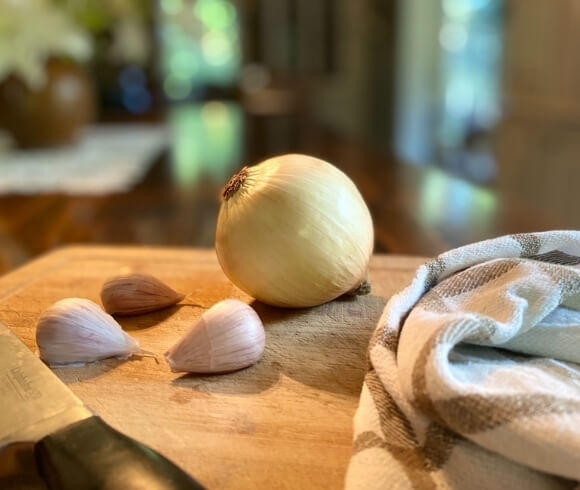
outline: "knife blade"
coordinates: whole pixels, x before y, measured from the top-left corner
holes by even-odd
[[[66,490],[99,489],[145,489],[166,490],[203,488],[197,481],[166,458],[151,448],[113,429],[84,405],[53,372],[32,353],[7,327],[0,322],[0,399],[2,403],[0,422],[0,449],[14,442],[34,441],[35,460],[39,473],[50,489]]]

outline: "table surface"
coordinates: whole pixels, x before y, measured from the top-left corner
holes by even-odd
[[[153,274],[187,296],[181,305],[146,315],[118,319],[124,329],[139,340],[144,349],[162,354],[196,321],[205,309],[222,299],[237,298],[252,304],[264,322],[267,338],[264,358],[254,366],[232,374],[208,376],[172,374],[161,355],[158,361],[150,357],[136,358],[127,361],[105,360],[84,366],[55,369],[55,373],[86,403],[114,427],[160,451],[188,471],[209,488],[341,488],[351,451],[352,421],[357,405],[366,365],[366,347],[387,299],[406,284],[424,258],[381,255],[374,256],[369,270],[374,292],[365,297],[337,300],[315,308],[292,310],[269,307],[254,301],[230,283],[220,269],[213,250],[136,247],[73,247],[54,251],[0,278],[0,319],[35,351],[35,325],[42,311],[63,297],[80,296],[99,302],[99,292],[104,281],[114,275],[131,271]]]
[[[577,213],[552,215],[542,200],[519,200],[514,188],[509,192],[479,187],[432,167],[420,168],[398,162],[394,157],[374,152],[366,145],[311,125],[295,123],[303,135],[302,139],[272,148],[260,136],[270,128],[268,119],[249,123],[244,153],[228,161],[212,161],[209,154],[198,161],[181,149],[179,141],[171,145],[173,153],[160,155],[143,182],[129,192],[102,196],[56,194],[0,197],[0,273],[5,272],[55,247],[73,244],[131,244],[209,247],[213,246],[217,216],[220,203],[219,192],[232,174],[245,164],[254,164],[272,154],[288,152],[308,153],[333,163],[349,175],[359,188],[371,211],[375,227],[375,252],[404,254],[433,255],[457,246],[503,234],[575,227],[579,225]],[[521,184],[544,178],[542,173],[529,173]]]

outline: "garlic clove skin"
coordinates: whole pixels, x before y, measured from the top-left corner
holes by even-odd
[[[122,330],[121,326],[108,314],[102,310],[100,306],[90,300],[82,298],[66,298],[55,303],[44,312],[38,322],[36,332],[36,341],[39,348],[40,358],[51,366],[56,366],[70,364],[82,364],[110,357],[127,358],[136,353],[141,352],[138,342]]]
[[[172,347],[165,353],[165,357],[173,372],[218,373],[235,371],[249,366],[255,363],[262,357],[265,347],[265,331],[261,320],[253,308],[239,300],[229,299],[217,303],[204,313],[195,325]]]
[[[102,288],[101,298],[105,311],[111,314],[124,315],[137,315],[151,312],[171,306],[184,299],[185,295],[177,292],[152,275],[135,273],[130,275],[117,276],[106,281]]]

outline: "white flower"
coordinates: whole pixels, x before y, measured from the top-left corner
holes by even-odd
[[[89,37],[74,24],[63,12],[41,0],[0,0],[0,82],[9,76],[14,75],[22,79],[30,88],[40,88],[46,82],[46,75],[44,69],[46,60],[52,57],[66,57],[81,62],[85,61],[91,56],[91,45]]]

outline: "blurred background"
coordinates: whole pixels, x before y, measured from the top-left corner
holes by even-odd
[[[343,169],[358,185],[374,216],[377,252],[432,255],[452,247],[506,233],[580,227],[578,194],[573,186],[580,176],[580,59],[578,55],[580,0],[507,0],[0,0],[0,274],[56,246],[82,243],[212,247],[221,188],[237,169],[277,154],[299,152],[321,157]]]

